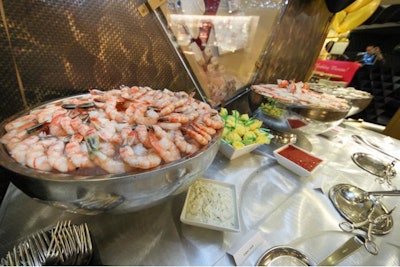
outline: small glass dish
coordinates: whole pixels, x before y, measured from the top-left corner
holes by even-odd
[[[300,176],[305,177],[309,176],[314,173],[323,162],[322,159],[303,149],[292,144],[287,144],[273,151],[273,152],[278,163]]]
[[[225,156],[229,159],[232,160],[249,153],[256,149],[257,148],[263,144],[253,144],[247,145],[239,149],[236,149],[231,145],[223,140],[222,139],[220,146],[219,151]]]
[[[237,202],[235,185],[209,179],[199,178],[189,187],[185,202],[180,217],[181,222],[191,225],[215,230],[239,232],[240,228]]]

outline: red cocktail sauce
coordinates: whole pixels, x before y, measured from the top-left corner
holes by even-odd
[[[279,154],[295,163],[310,172],[320,163],[322,162],[322,160],[311,155],[289,144],[286,148],[278,152],[278,154]]]
[[[289,125],[292,129],[296,129],[302,127],[306,125],[306,123],[300,120],[288,119],[287,120],[287,121]]]

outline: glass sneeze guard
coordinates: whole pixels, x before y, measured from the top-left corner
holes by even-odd
[[[264,52],[273,32],[274,26],[279,20],[281,12],[286,5],[285,1],[278,0],[272,1],[216,0],[168,0],[161,8],[167,24],[167,28],[174,37],[174,43],[188,67],[194,76],[198,87],[205,95],[207,101],[214,107],[226,101],[241,93],[252,81],[257,71],[257,64]]]

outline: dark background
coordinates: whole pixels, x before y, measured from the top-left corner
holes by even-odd
[[[363,112],[356,114],[355,118],[385,126],[389,121],[400,106],[400,9],[400,5],[396,4],[385,7],[380,6],[370,18],[362,25],[351,32],[349,36],[350,43],[346,50],[345,54],[353,61],[357,60],[356,53],[365,51],[366,46],[371,45],[378,46],[381,50],[384,57],[384,62],[378,62],[372,66],[364,66],[359,69],[350,85],[358,89],[370,92],[374,97],[373,101]]]

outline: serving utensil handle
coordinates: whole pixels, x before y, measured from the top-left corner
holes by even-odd
[[[386,152],[380,147],[372,143],[368,140],[362,137],[363,136],[356,135],[352,135],[352,138],[357,142],[362,143],[368,146],[368,147],[372,148],[381,153],[384,154],[389,157],[397,161],[400,161],[400,159]]]
[[[318,262],[318,266],[334,266],[350,255],[357,250],[364,244],[365,240],[362,236],[357,235],[353,237],[352,237],[336,250],[319,263]]]
[[[400,196],[400,190],[392,190],[388,191],[374,191],[366,192],[367,195],[372,195],[377,196],[381,195],[382,196]]]

